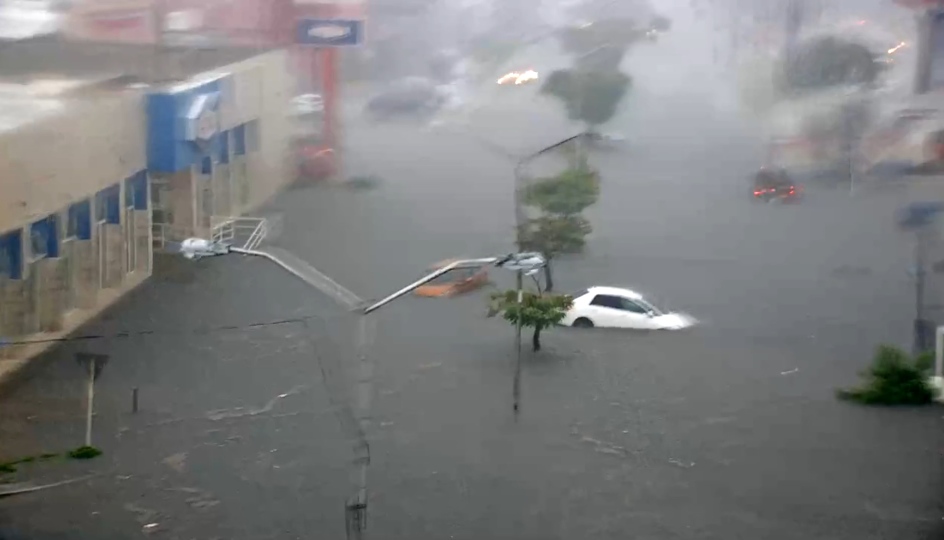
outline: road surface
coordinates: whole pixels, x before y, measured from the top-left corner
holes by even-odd
[[[485,318],[485,292],[449,300],[407,298],[377,313],[369,534],[378,539],[616,538],[925,539],[941,533],[943,431],[941,409],[865,409],[836,401],[834,388],[852,383],[878,342],[908,344],[912,306],[908,238],[893,229],[894,212],[915,192],[815,193],[802,206],[754,206],[744,191],[744,179],[759,158],[749,122],[736,116],[722,80],[705,67],[697,44],[668,36],[662,43],[634,50],[626,65],[636,82],[624,111],[611,127],[630,138],[626,150],[593,157],[603,176],[603,197],[589,215],[595,229],[585,254],[557,261],[558,288],[567,291],[593,284],[633,285],[666,306],[691,312],[705,323],[688,333],[645,334],[557,329],[546,333],[546,351],[525,361],[522,415],[511,416],[512,331],[504,322]],[[100,383],[96,441],[107,453],[96,462],[30,465],[21,473],[45,478],[98,471],[96,480],[2,503],[0,522],[32,538],[127,538],[157,528],[167,538],[343,538],[342,502],[351,491],[347,468],[351,453],[326,388],[349,387],[351,321],[324,298],[262,261],[235,259],[206,260],[150,284],[89,330],[158,329],[156,336],[69,344],[51,356],[45,372],[0,403],[0,438],[9,454],[59,450],[81,442],[81,377],[69,355],[77,348],[113,355]],[[348,164],[354,174],[376,174],[383,180],[375,191],[313,188],[290,191],[265,212],[282,220],[279,242],[364,297],[378,297],[419,276],[427,265],[448,256],[501,254],[512,249],[512,165],[496,148],[514,153],[537,148],[573,131],[551,104],[513,88],[435,126],[348,124]],[[199,331],[210,327],[297,318],[309,321],[233,330]],[[130,414],[130,390],[141,387],[142,412]],[[510,286],[513,277],[495,273],[496,286]],[[686,26],[677,21],[674,36],[686,36]]]

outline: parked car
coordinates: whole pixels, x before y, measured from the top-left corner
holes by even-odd
[[[431,80],[420,77],[408,77],[394,82],[385,89],[373,97],[368,103],[366,108],[369,115],[378,119],[383,119],[398,116],[411,116],[428,114],[436,111],[443,105],[444,97]]]
[[[452,270],[417,288],[414,292],[417,296],[430,297],[449,297],[468,292],[484,286],[488,283],[487,265],[473,268],[459,268]],[[455,261],[453,259],[439,262],[428,269],[427,274],[443,268]]]
[[[562,321],[562,325],[587,328],[593,327],[638,329],[645,330],[679,330],[693,326],[697,322],[691,316],[680,313],[662,311],[649,302],[640,294],[629,289],[604,286],[595,286],[574,295],[573,304]]]

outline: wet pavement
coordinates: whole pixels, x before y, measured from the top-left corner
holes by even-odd
[[[637,85],[612,127],[628,136],[626,148],[592,157],[603,176],[603,196],[589,214],[595,229],[585,253],[556,261],[557,288],[566,292],[599,283],[637,287],[662,305],[690,312],[705,323],[691,332],[650,334],[560,329],[546,333],[546,351],[525,357],[522,413],[516,421],[511,411],[512,331],[503,321],[484,318],[486,291],[450,300],[407,298],[377,312],[369,533],[378,539],[507,538],[937,539],[944,514],[943,409],[865,409],[836,401],[833,389],[853,382],[877,343],[908,343],[913,307],[909,238],[894,229],[894,212],[907,201],[936,194],[935,185],[903,190],[815,191],[799,206],[756,206],[743,180],[760,159],[750,122],[734,115],[726,89],[709,79],[698,55],[681,61],[682,43],[668,42],[635,50],[626,65]],[[57,478],[92,471],[100,475],[90,482],[0,502],[0,522],[31,538],[129,538],[144,533],[160,538],[343,538],[342,501],[352,492],[347,470],[351,453],[327,390],[351,388],[352,320],[323,297],[263,261],[234,258],[203,261],[196,267],[177,263],[88,331],[154,329],[156,335],[68,344],[48,358],[42,373],[0,402],[0,453],[20,455],[61,450],[81,443],[83,387],[70,353],[78,349],[113,355],[99,385],[95,440],[107,453],[96,461],[24,466],[22,477]],[[377,298],[419,276],[427,265],[450,256],[500,254],[512,249],[512,162],[496,148],[515,155],[574,132],[553,106],[518,89],[496,94],[466,117],[449,117],[436,126],[348,122],[348,164],[353,174],[377,174],[380,187],[365,191],[321,187],[292,189],[265,211],[282,225],[274,240],[365,298]],[[140,386],[142,412],[130,413],[130,392]],[[262,321],[283,321],[257,328],[219,329]],[[495,286],[510,286],[511,276],[494,273]]]

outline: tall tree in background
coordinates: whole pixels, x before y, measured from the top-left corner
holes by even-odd
[[[519,245],[522,250],[543,252],[547,262],[544,268],[546,291],[552,291],[554,286],[552,267],[552,260],[561,254],[578,252],[584,248],[586,236],[592,232],[592,226],[582,215],[583,211],[597,202],[600,190],[599,175],[581,158],[575,164],[557,176],[539,180],[524,192],[524,204],[541,210],[541,215],[523,224],[517,232]]]
[[[553,71],[544,82],[540,90],[542,94],[553,96],[562,102],[570,119],[584,123],[590,132],[607,122],[615,115],[622,100],[631,86],[631,80],[629,76],[614,70],[583,69],[579,68]]]
[[[882,68],[875,55],[864,45],[832,36],[815,39],[798,45],[792,54],[786,55],[782,62],[779,85],[782,91],[789,94],[849,85],[867,85],[875,82],[881,73]]]

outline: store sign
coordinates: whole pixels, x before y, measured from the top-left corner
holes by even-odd
[[[297,43],[308,46],[323,47],[355,46],[362,43],[364,31],[364,21],[352,19],[320,19],[306,18],[298,21],[297,32]]]
[[[186,126],[186,139],[202,147],[208,146],[213,139],[220,131],[220,93],[215,91],[197,95],[193,100],[185,116]]]

